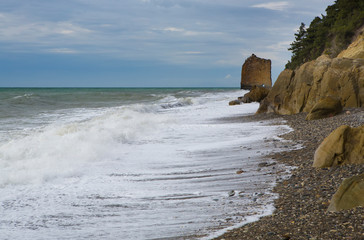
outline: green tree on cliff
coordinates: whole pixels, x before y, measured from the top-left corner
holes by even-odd
[[[303,56],[302,52],[304,49],[303,43],[303,39],[305,39],[307,34],[307,31],[304,23],[301,23],[301,25],[297,33],[295,33],[295,40],[291,45],[291,46],[288,50],[292,51],[292,55],[291,60],[293,62],[301,62],[302,60],[303,59],[298,59]],[[289,66],[291,63],[290,61],[287,65]]]
[[[286,68],[293,69],[308,61],[313,60],[320,56],[324,52],[334,57],[342,50],[346,48],[350,43],[357,29],[364,25],[364,0],[336,0],[334,4],[326,8],[326,16],[316,17],[306,29],[303,22],[295,36],[295,41],[293,42],[288,50],[292,51],[292,55],[291,60],[287,63]]]

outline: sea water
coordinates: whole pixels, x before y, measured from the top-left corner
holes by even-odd
[[[0,239],[186,239],[209,238],[224,230],[255,219],[272,212],[272,201],[276,195],[271,193],[278,167],[259,168],[263,156],[275,150],[270,139],[278,139],[278,135],[290,130],[287,126],[280,124],[271,125],[267,122],[225,121],[221,119],[253,114],[259,108],[257,103],[228,107],[228,101],[242,95],[247,91],[232,89],[0,89]]]

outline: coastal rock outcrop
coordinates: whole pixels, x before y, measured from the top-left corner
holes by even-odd
[[[270,90],[264,87],[254,85],[250,91],[251,92],[246,93],[242,98],[238,98],[244,103],[259,102],[260,102],[268,95],[269,91]]]
[[[364,206],[364,174],[359,175],[351,177],[344,180],[337,191],[332,198],[329,206],[328,211],[338,212],[337,211],[350,209],[354,208],[358,206]]]
[[[335,97],[329,96],[318,101],[313,107],[309,113],[306,118],[306,120],[313,120],[325,118],[327,117],[336,115],[341,112],[343,108],[342,107],[340,99]]]
[[[319,168],[336,166],[346,164],[364,164],[364,125],[356,128],[352,128],[348,126],[344,125],[336,129],[327,137],[323,141],[317,149],[314,155],[313,167]]]
[[[271,60],[267,59],[260,58],[253,54],[248,58],[247,58],[242,67],[241,76],[241,89],[251,89],[254,85],[261,86],[271,87],[272,85],[271,74]]]
[[[364,32],[352,44],[337,57],[332,59],[327,55],[323,55],[313,61],[308,62],[293,70],[285,69],[279,76],[267,97],[262,101],[257,113],[268,112],[274,112],[278,114],[286,115],[295,114],[301,112],[309,112],[320,99],[329,96],[334,96],[339,98],[343,107],[364,107],[364,56],[363,52],[364,44]]]
[[[242,103],[261,102],[268,94],[270,90],[267,88],[260,86],[258,86],[254,85],[250,91],[243,96],[238,98],[237,100],[233,100],[229,102],[230,107],[231,106],[235,105],[239,105]]]

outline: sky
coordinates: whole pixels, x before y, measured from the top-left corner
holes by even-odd
[[[0,0],[0,87],[236,87],[240,86],[241,65],[253,53],[259,57],[272,60],[272,77],[273,83],[292,55],[287,49],[294,38],[294,34],[303,21],[307,26],[315,17],[325,13],[326,6],[334,4],[334,0],[311,0],[271,1],[249,0],[61,0]]]

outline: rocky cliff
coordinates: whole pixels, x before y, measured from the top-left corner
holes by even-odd
[[[267,87],[271,87],[272,86],[271,75],[271,60],[265,59],[260,58],[253,54],[248,58],[247,58],[242,67],[241,78],[241,89],[251,89],[254,85],[261,86],[263,85]]]
[[[350,46],[333,59],[326,55],[321,56],[315,60],[306,63],[294,70],[285,70],[281,73],[267,97],[262,101],[257,113],[268,112],[273,112],[284,115],[295,114],[301,112],[309,112],[312,108],[319,100],[328,96],[338,97],[343,107],[364,107],[364,33],[362,32]]]

